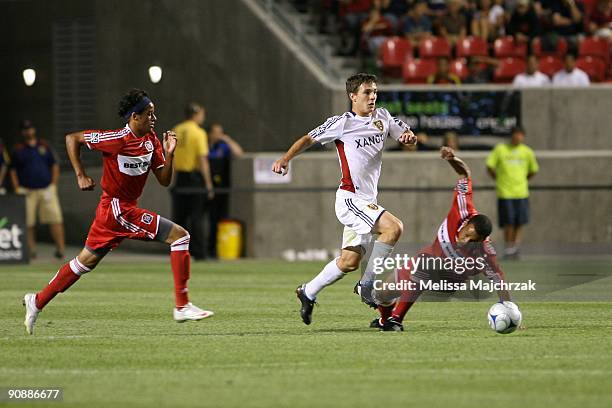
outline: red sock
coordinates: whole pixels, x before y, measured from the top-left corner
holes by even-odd
[[[41,311],[57,294],[66,290],[71,286],[80,278],[81,274],[89,272],[91,270],[86,267],[76,258],[63,265],[45,288],[36,294],[36,307]]]
[[[391,317],[391,314],[394,308],[394,305],[389,306],[385,306],[379,305],[378,308],[381,318],[380,320],[381,324],[384,324],[387,318]]]
[[[189,248],[190,236],[188,235],[177,240],[171,244],[171,265],[173,273],[174,281],[176,308],[184,307],[189,302],[188,295],[187,282],[190,276],[190,259]]]
[[[399,321],[402,322],[405,316],[408,311],[412,306],[415,302],[398,301],[395,306],[395,307],[392,312],[392,317],[393,317]]]

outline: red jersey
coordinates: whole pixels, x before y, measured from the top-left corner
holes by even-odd
[[[142,193],[150,170],[164,167],[165,161],[162,145],[153,130],[140,138],[134,135],[127,124],[124,128],[116,130],[89,130],[84,132],[85,141],[89,149],[101,151],[103,155],[103,174],[101,182],[103,193],[100,201],[108,201],[114,198],[124,201],[135,203]]]
[[[496,281],[504,280],[504,275],[496,260],[496,253],[488,237],[481,245],[467,245],[465,248],[457,247],[457,235],[459,230],[473,217],[479,213],[473,204],[472,183],[471,178],[465,177],[458,180],[455,187],[453,200],[451,208],[447,216],[439,227],[436,238],[432,245],[421,250],[421,253],[436,257],[450,258],[471,257],[477,257],[482,256],[487,259],[487,265],[484,271],[466,271],[465,276],[475,275],[482,272],[490,279]]]

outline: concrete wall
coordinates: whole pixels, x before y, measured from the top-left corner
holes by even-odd
[[[286,250],[326,249],[333,250],[339,246],[342,228],[334,214],[334,192],[339,180],[338,162],[335,153],[311,153],[298,157],[292,164],[292,181],[285,185],[255,185],[253,181],[253,155],[235,162],[233,169],[235,188],[244,190],[232,194],[231,215],[245,222],[247,252],[248,256],[267,257],[278,257]],[[404,221],[406,231],[403,241],[414,244],[429,242],[449,208],[455,176],[450,167],[433,153],[406,154],[387,152],[385,156],[380,186],[379,203]],[[531,191],[532,222],[526,230],[525,243],[543,246],[561,244],[566,245],[612,243],[612,189],[601,191]],[[603,185],[612,186],[612,172],[606,170],[612,166],[612,151],[575,153],[574,152],[536,152],[542,170],[532,181],[533,186],[556,185]],[[60,192],[63,202],[69,240],[74,243],[82,243],[94,213],[99,192],[79,192],[72,174],[63,174]],[[151,177],[139,204],[170,218],[170,194]],[[461,155],[472,169],[475,188],[494,186],[484,170],[485,153],[466,152]],[[475,190],[474,197],[477,209],[496,220],[496,198],[493,190]],[[384,191],[402,187],[441,187],[447,190],[439,192],[416,192]],[[151,251],[158,247],[135,242],[126,242],[127,248]],[[493,237],[497,241],[501,240],[500,232],[496,228]],[[296,188],[307,188],[315,191],[291,192]],[[90,175],[99,179],[99,170],[93,170]],[[254,191],[255,187],[266,191]]]

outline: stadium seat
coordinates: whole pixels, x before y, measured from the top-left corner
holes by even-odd
[[[498,66],[495,71],[494,76],[494,81],[498,83],[508,83],[512,82],[515,76],[521,73],[525,72],[526,64],[524,60],[520,58],[513,58],[509,57],[501,60]]]
[[[576,66],[587,73],[589,77],[591,82],[602,82],[605,78],[605,64],[601,59],[589,56],[579,58],[576,62]]]
[[[383,70],[386,75],[396,77],[400,77],[402,72],[402,67],[405,60],[412,57],[412,46],[410,40],[402,37],[390,37],[384,41],[380,48],[380,62]]]
[[[516,57],[524,58],[527,53],[527,44],[523,43],[519,44],[516,44],[512,36],[507,36],[495,40],[493,48],[495,57],[499,58]]]
[[[606,65],[610,58],[610,48],[608,43],[606,39],[595,37],[587,37],[582,40],[579,47],[579,57],[586,57],[588,56],[600,58]]]
[[[556,56],[549,55],[547,56],[543,56],[540,60],[539,67],[539,71],[547,75],[552,78],[553,75],[560,70],[563,69],[563,62]]]
[[[403,78],[405,83],[426,83],[429,76],[435,74],[436,70],[436,61],[431,59],[409,59],[405,61],[403,68]]]
[[[458,58],[454,60],[453,60],[450,65],[450,72],[456,75],[462,80],[464,80],[469,74],[466,61],[465,58]]]
[[[532,42],[532,50],[535,55],[539,57],[550,55],[556,56],[560,58],[563,58],[567,52],[568,46],[567,41],[562,37],[558,37],[557,41],[556,50],[554,51],[542,51],[542,46],[540,37],[535,37]]]
[[[451,47],[449,43],[445,38],[441,37],[431,37],[422,40],[419,45],[419,59],[435,59],[439,57],[451,57]]]
[[[456,45],[456,52],[457,58],[467,57],[472,56],[488,56],[488,45],[482,38],[476,37],[468,36],[470,37],[465,37],[459,40]]]

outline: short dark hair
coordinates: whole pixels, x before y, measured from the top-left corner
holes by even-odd
[[[372,83],[372,82],[376,83],[377,79],[376,75],[364,73],[358,73],[349,77],[346,82],[346,90],[348,97],[352,93],[357,93],[360,86],[365,83]]]
[[[202,104],[195,102],[191,102],[186,105],[184,109],[184,113],[186,118],[189,119],[192,117],[201,110],[205,109],[204,108]]]
[[[486,215],[482,214],[478,214],[470,219],[469,223],[473,225],[476,232],[483,240],[491,234],[492,230],[492,224],[490,220]]]
[[[517,133],[523,133],[521,134],[525,135],[525,133],[524,129],[520,126],[514,126],[511,131],[511,135],[513,135]]]
[[[148,94],[143,90],[133,88],[124,95],[119,102],[118,115],[123,118],[127,115],[130,110],[135,106],[144,98],[149,98]],[[146,107],[141,110],[141,111],[136,113],[141,113]]]
[[[208,126],[208,131],[211,132],[212,132],[213,128],[218,127],[222,127],[222,124],[219,122],[215,122],[217,121],[210,123]]]

